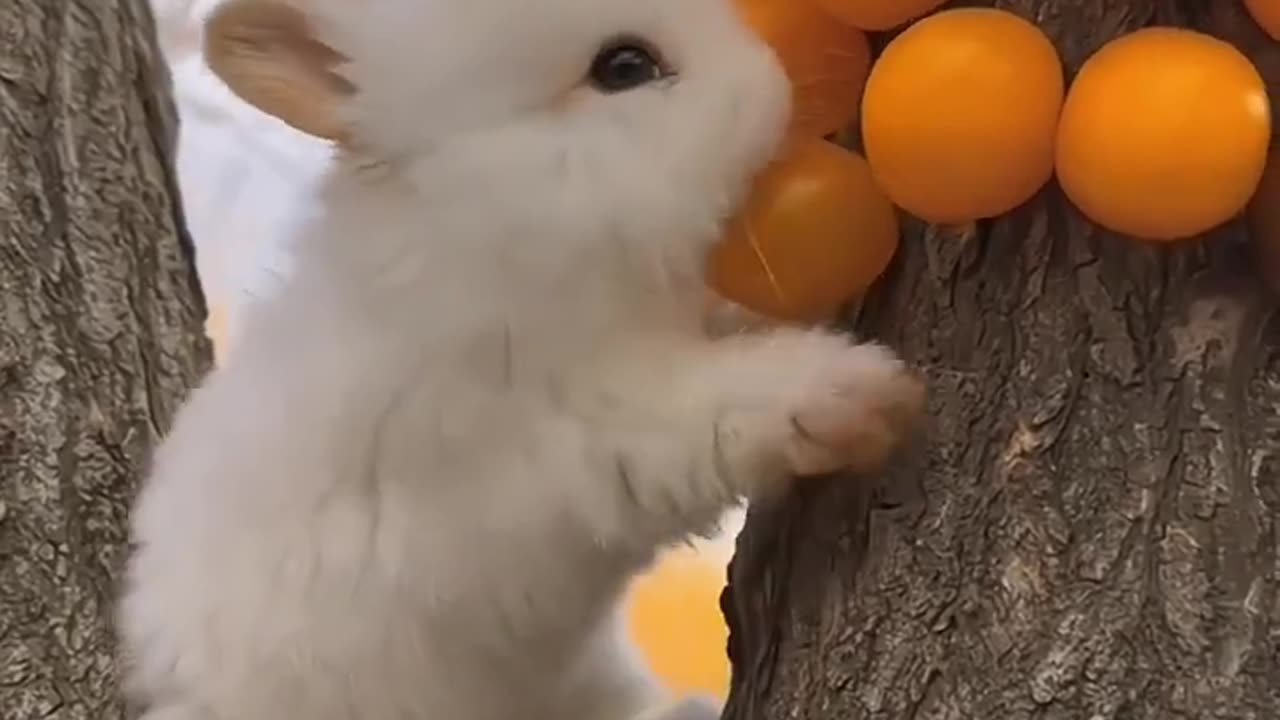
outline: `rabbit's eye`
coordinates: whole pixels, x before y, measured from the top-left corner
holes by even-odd
[[[589,73],[589,82],[598,90],[605,93],[617,93],[661,79],[665,74],[663,67],[650,50],[641,42],[626,40],[606,45],[594,58]]]

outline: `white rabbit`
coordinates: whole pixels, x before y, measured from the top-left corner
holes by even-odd
[[[242,98],[309,134],[335,141],[337,156],[311,202],[316,212],[298,231],[294,270],[244,325],[237,349],[191,396],[158,452],[132,515],[135,541],[119,617],[130,691],[154,720],[709,720],[720,712],[713,700],[667,697],[627,643],[615,607],[628,582],[663,546],[709,530],[726,507],[782,489],[793,474],[880,463],[922,408],[923,387],[889,350],[816,330],[778,329],[711,339],[702,329],[704,257],[756,171],[775,153],[789,114],[789,88],[775,56],[743,25],[726,0],[230,0],[210,16],[205,43],[210,65]]]

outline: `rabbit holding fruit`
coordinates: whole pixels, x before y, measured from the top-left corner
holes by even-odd
[[[191,396],[159,450],[133,513],[134,541],[120,617],[129,691],[152,720],[708,720],[720,712],[708,699],[664,697],[623,636],[615,605],[626,584],[662,546],[710,529],[728,505],[776,492],[794,475],[881,462],[921,409],[922,387],[890,351],[819,330],[777,329],[711,339],[702,329],[704,257],[782,138],[789,110],[787,81],[775,58],[723,0],[547,0],[532,5],[495,0],[227,0],[206,21],[209,66],[242,98],[296,128],[334,142],[334,158],[295,241],[295,271],[248,319],[237,350]]]

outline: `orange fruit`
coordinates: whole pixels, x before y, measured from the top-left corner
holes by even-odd
[[[792,131],[797,134],[821,137],[845,128],[852,123],[858,112],[858,105],[871,63],[870,47],[866,35],[861,30],[834,21],[810,3],[799,0],[736,0],[747,24],[774,50],[790,79],[793,90],[793,108]]]
[[[1244,5],[1259,27],[1274,39],[1280,40],[1280,0],[1244,0]]]
[[[1054,137],[1065,89],[1060,60],[1050,40],[1032,23],[1008,11],[974,7],[942,11],[915,22],[888,44],[872,69],[866,85],[861,113],[864,148],[878,183],[896,204],[926,221],[942,224],[958,224],[1005,213],[1029,199],[1052,177]]]
[[[941,5],[946,0],[815,0],[816,4],[834,18],[855,27],[870,31],[885,31],[925,15]]]
[[[1061,186],[1073,203],[1096,223],[1116,232],[1151,240],[1172,240],[1202,233],[1230,219],[1246,206],[1263,172],[1271,130],[1269,104],[1263,80],[1248,59],[1228,43],[1205,34],[1181,28],[1151,27],[1122,36],[1101,47],[1082,67],[1067,96],[1060,125],[1057,154],[1057,172]]]
[[[776,162],[759,176],[741,214],[729,226],[726,238],[712,250],[708,269],[709,283],[719,294],[765,316],[783,321],[814,322],[830,319],[846,301],[869,287],[888,265],[897,247],[899,229],[894,207],[874,182],[865,159],[832,143],[816,138],[795,138]]]
[[[629,588],[625,608],[630,634],[655,673],[671,691],[678,693],[710,693],[723,699],[729,693],[730,665],[727,655],[728,630],[719,607],[719,596],[725,582],[725,566],[714,556],[703,556],[689,549],[675,549],[663,555],[653,570],[637,577]]]

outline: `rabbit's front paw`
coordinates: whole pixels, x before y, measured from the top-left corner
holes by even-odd
[[[867,343],[846,347],[819,368],[790,416],[791,430],[786,451],[792,471],[801,475],[817,474],[846,468],[858,471],[870,471],[882,465],[919,418],[924,408],[925,394],[923,381],[907,368],[900,358],[885,346]]]

